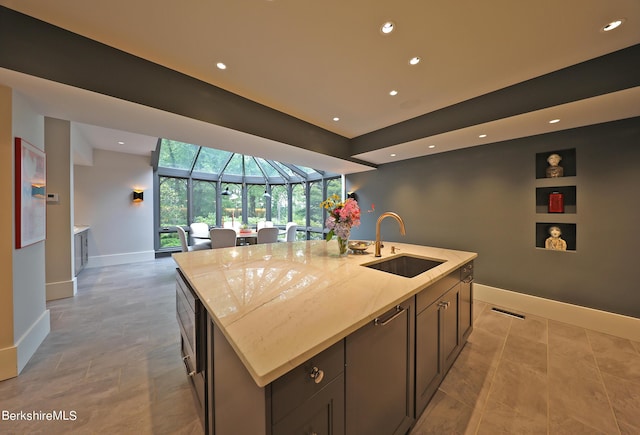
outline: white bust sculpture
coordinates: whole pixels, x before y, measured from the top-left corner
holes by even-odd
[[[564,251],[568,248],[566,242],[560,237],[562,233],[558,226],[551,226],[549,230],[550,237],[547,238],[545,242],[545,248],[552,250],[560,250]]]
[[[563,177],[563,168],[559,164],[562,158],[559,154],[554,153],[548,156],[547,161],[549,165],[546,170],[546,177],[550,178]]]

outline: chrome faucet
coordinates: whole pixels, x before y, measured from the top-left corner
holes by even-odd
[[[382,221],[387,217],[392,217],[399,223],[401,235],[405,236],[405,225],[402,219],[397,213],[393,212],[386,212],[381,214],[377,221],[376,226],[375,256],[376,257],[381,257],[381,244],[380,225]]]

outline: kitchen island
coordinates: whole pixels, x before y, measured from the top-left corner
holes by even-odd
[[[348,364],[355,355],[361,333],[372,325],[380,325],[398,318],[403,321],[404,341],[406,352],[395,356],[406,368],[407,399],[404,405],[410,426],[422,409],[414,399],[417,365],[415,343],[419,343],[421,335],[415,331],[417,310],[440,303],[438,311],[448,309],[450,302],[439,300],[446,292],[468,279],[468,290],[463,303],[455,302],[456,310],[470,323],[471,297],[470,271],[464,278],[462,268],[471,268],[475,253],[399,243],[394,243],[401,254],[389,254],[391,243],[383,251],[383,258],[375,258],[372,254],[339,256],[336,242],[309,241],[303,242],[267,244],[173,254],[178,267],[178,292],[191,291],[202,304],[206,334],[201,331],[200,340],[206,335],[206,345],[198,346],[205,387],[203,403],[206,431],[220,435],[232,430],[236,433],[286,433],[308,424],[299,418],[306,399],[320,394],[324,385],[339,380],[342,387],[332,389],[346,397],[330,399],[330,414],[337,418],[337,433],[362,433],[355,424],[357,416],[350,420],[350,410],[357,412],[357,405],[350,402],[350,379],[356,380],[357,358]],[[432,259],[443,263],[411,278],[362,266],[400,255]],[[288,378],[315,360],[338,367],[329,374],[312,364],[306,380],[311,386],[288,386]],[[463,330],[456,326],[456,357],[471,325]],[[438,367],[440,381],[444,375],[442,367]],[[291,424],[279,424],[293,416]]]

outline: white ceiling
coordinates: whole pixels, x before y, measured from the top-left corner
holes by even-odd
[[[415,0],[327,0],[320,2],[305,0],[213,0],[186,4],[170,0],[55,0],[0,0],[0,4],[220,87],[336,133],[351,138],[575,64],[640,43],[640,2],[636,0],[578,0],[523,2],[507,0],[430,2]],[[0,83],[10,84],[33,100],[34,104],[47,110],[44,114],[83,123],[84,134],[96,148],[118,149],[117,141],[127,132],[137,134],[124,142],[139,142],[140,148],[127,144],[127,152],[147,153],[159,136],[251,154],[252,145],[257,155],[265,152],[260,139],[144,107],[0,69]],[[524,136],[640,115],[640,94],[637,88],[460,130],[358,155],[361,160],[381,163]],[[297,163],[337,172],[356,172],[367,167],[269,141],[269,157]],[[606,33],[601,31],[602,26],[618,17],[626,20],[620,28]],[[395,22],[397,31],[385,36],[378,30],[386,19]],[[408,66],[408,59],[419,55],[423,60],[418,66]],[[220,60],[229,66],[224,72],[214,66]],[[561,118],[558,124],[547,124],[551,118]],[[395,97],[388,94],[393,88],[399,92]],[[142,116],[144,121],[130,117],[134,114]],[[489,134],[485,139],[478,138],[479,133]]]

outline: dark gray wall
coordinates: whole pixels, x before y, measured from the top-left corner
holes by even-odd
[[[374,239],[375,221],[382,212],[389,210],[397,212],[405,219],[407,234],[403,239],[394,220],[386,219],[382,225],[383,239],[478,252],[476,279],[478,283],[532,295],[640,318],[640,287],[637,276],[640,240],[640,118],[625,120],[434,155],[380,166],[377,170],[347,176],[347,190],[356,191],[363,211],[361,227],[352,231],[352,239]],[[572,148],[576,149],[577,175],[572,178],[577,190],[577,214],[557,217],[561,221],[577,223],[576,251],[560,252],[536,248],[535,222],[553,221],[554,217],[536,214],[536,179],[535,160],[538,153]],[[368,212],[373,202],[376,212]]]

